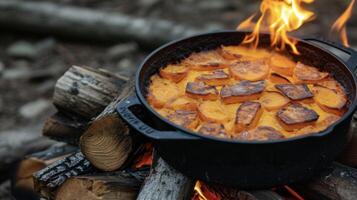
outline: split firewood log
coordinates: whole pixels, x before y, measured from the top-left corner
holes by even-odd
[[[16,171],[15,175],[12,180],[12,192],[15,197],[21,199],[26,199],[23,197],[35,196],[33,183],[33,179],[32,174],[42,169],[72,153],[78,150],[78,148],[74,146],[68,145],[64,143],[58,143],[53,145],[49,148],[43,151],[37,152],[29,155],[23,160],[19,164]]]
[[[89,173],[95,171],[95,170],[88,160],[84,156],[82,153],[78,152],[78,153],[73,154],[64,158],[53,163],[47,167],[33,174],[34,184],[34,188],[37,193],[41,196],[47,199],[52,199],[55,197],[56,189],[64,182],[69,178],[73,176],[76,176]]]
[[[57,200],[76,200],[80,199],[93,200],[105,199],[107,200],[116,199],[135,200],[141,185],[145,178],[148,174],[149,170],[148,168],[137,170],[132,170],[112,172],[93,174],[89,175],[75,176],[69,179],[59,188],[55,198]]]

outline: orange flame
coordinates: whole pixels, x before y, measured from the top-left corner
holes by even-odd
[[[242,44],[254,44],[255,49],[259,43],[259,34],[262,29],[268,29],[271,36],[271,46],[276,48],[279,50],[284,50],[286,47],[286,45],[290,46],[294,54],[299,54],[299,53],[296,47],[296,41],[288,37],[288,33],[296,30],[301,27],[304,23],[313,19],[314,17],[314,13],[310,11],[303,8],[301,3],[305,3],[309,4],[315,1],[313,0],[263,0],[260,6],[260,16],[256,23],[252,22],[254,17],[254,15],[249,18],[237,27],[238,30],[249,28],[254,24],[255,24],[252,33],[246,36]]]
[[[134,162],[133,167],[134,169],[138,169],[145,166],[151,166],[152,164],[153,158],[153,145],[150,143],[145,143],[143,147],[143,153],[136,158]]]
[[[195,193],[192,199],[193,200],[221,200],[221,198],[217,196],[214,192],[210,191],[205,184],[200,181],[196,181],[196,183],[194,189]]]
[[[341,40],[344,46],[349,47],[349,45],[346,28],[346,24],[352,14],[354,3],[355,5],[355,0],[352,0],[348,7],[344,12],[335,22],[332,26],[331,30],[334,31],[338,32],[340,35]]]

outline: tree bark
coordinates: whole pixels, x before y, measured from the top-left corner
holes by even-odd
[[[334,163],[331,167],[324,172],[322,176],[318,176],[312,179],[310,182],[298,185],[297,188],[303,195],[309,198],[316,199],[344,200],[352,200],[356,199],[357,195],[357,169],[352,168],[336,163]]]
[[[147,46],[154,47],[172,40],[201,32],[204,32],[194,28],[174,23],[160,19],[154,19],[136,18],[116,13],[111,13],[83,8],[59,5],[51,3],[39,2],[33,2],[13,0],[0,0],[0,23],[3,27],[14,28],[18,30],[40,33],[47,33],[60,36],[75,37],[82,39],[92,39],[104,41],[116,41],[131,40],[136,41],[140,44]]]
[[[72,66],[56,83],[53,99],[53,103],[58,109],[67,113],[72,113],[81,117],[87,120],[90,120],[100,114],[103,110],[120,92],[125,81],[123,78],[113,75],[113,74],[103,70],[99,70],[87,67]]]
[[[33,174],[34,184],[35,191],[41,196],[48,199],[53,199],[55,196],[56,189],[70,177],[88,173],[94,171],[94,169],[88,160],[84,157],[82,153],[79,152],[69,156],[56,162],[41,170]]]
[[[53,115],[46,120],[44,125],[42,131],[43,136],[45,136],[55,140],[64,142],[70,144],[74,145],[78,145],[80,136],[85,130],[87,126],[88,122],[87,120],[83,120],[83,119],[79,117],[75,117],[74,115],[69,116],[64,114],[60,112],[57,112],[57,113]]]
[[[118,199],[132,200],[136,199],[137,194],[144,179],[148,174],[149,170],[143,169],[144,170],[128,171],[122,171],[80,176],[76,176],[69,179],[59,188],[55,200],[75,200],[79,199],[94,200],[107,199],[105,200]]]
[[[170,166],[161,158],[155,153],[154,158],[153,165],[149,177],[145,180],[144,184],[141,189],[139,194],[137,200],[159,200],[163,199],[168,200],[183,200],[188,199],[192,196],[194,181],[185,176]]]

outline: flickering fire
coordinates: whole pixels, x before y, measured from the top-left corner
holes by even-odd
[[[146,143],[144,146],[143,153],[137,158],[136,159],[133,165],[133,168],[138,169],[142,167],[149,166],[153,165],[152,164],[153,158],[152,159],[153,153],[153,145],[150,143]]]
[[[193,200],[221,200],[221,198],[212,191],[210,191],[208,187],[203,183],[200,181],[196,181],[196,183],[194,189],[195,194],[194,195],[192,199]]]
[[[304,8],[303,8],[302,4],[310,4],[314,2],[314,0],[262,0],[260,7],[260,16],[257,22],[253,22],[255,15],[251,16],[237,27],[238,30],[247,29],[253,29],[252,33],[246,36],[242,44],[252,44],[256,48],[259,42],[259,33],[264,30],[268,30],[271,36],[271,46],[279,50],[284,50],[288,44],[291,48],[293,53],[298,54],[299,53],[296,47],[296,40],[288,37],[288,33],[294,31],[298,29],[305,23],[313,19],[314,17],[314,13]]]
[[[348,7],[338,19],[336,20],[331,29],[334,31],[338,32],[340,34],[340,38],[344,46],[349,47],[349,44],[347,35],[346,24],[350,17],[351,17],[353,9],[355,2],[355,0],[352,0]]]

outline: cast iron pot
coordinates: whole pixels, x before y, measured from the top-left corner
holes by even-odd
[[[176,63],[193,52],[197,52],[214,49],[222,45],[239,45],[247,33],[234,31],[224,31],[195,36],[172,42],[161,47],[148,56],[139,68],[136,77],[136,95],[123,101],[117,106],[117,110],[121,117],[139,133],[151,139],[160,156],[166,160],[169,164],[187,176],[208,182],[240,187],[246,189],[258,189],[299,182],[312,176],[331,163],[343,149],[348,141],[349,136],[348,131],[351,119],[356,107],[356,77],[353,72],[357,66],[357,53],[351,49],[345,48],[340,45],[314,39],[299,40],[297,47],[301,55],[294,57],[295,59],[320,68],[331,73],[343,86],[346,90],[349,101],[348,110],[338,122],[326,130],[317,134],[276,141],[240,141],[217,138],[198,134],[175,124],[162,117],[147,103],[146,96],[148,92],[147,88],[150,82],[150,77],[167,64]],[[351,55],[346,63],[316,43],[322,43]],[[260,42],[262,47],[269,48],[269,34],[261,34]]]

